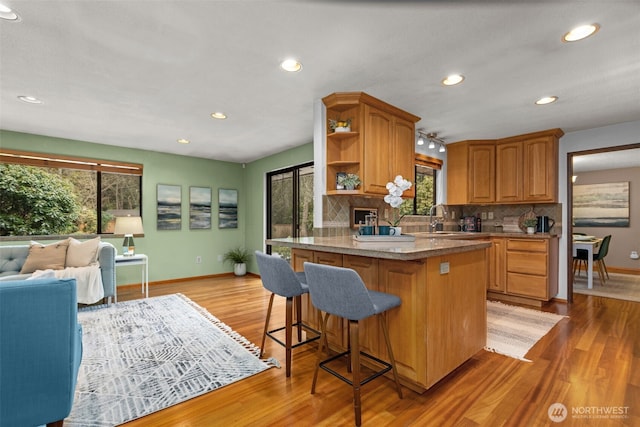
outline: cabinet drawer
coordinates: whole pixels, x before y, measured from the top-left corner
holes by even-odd
[[[547,292],[547,277],[525,275],[517,273],[507,272],[507,292],[510,293],[547,300],[548,299]]]
[[[321,264],[336,266],[340,267],[343,265],[342,260],[342,254],[323,252],[314,252],[314,263]]]
[[[547,276],[548,268],[547,256],[546,253],[539,253],[535,252],[531,253],[525,252],[515,252],[507,251],[507,271],[512,272],[542,276]]]
[[[511,250],[533,252],[547,252],[547,242],[544,240],[517,239],[508,239],[507,244],[507,250]]]

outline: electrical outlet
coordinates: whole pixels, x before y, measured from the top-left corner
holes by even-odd
[[[202,262],[202,257],[200,256],[196,256],[195,262],[197,263],[195,264],[201,264]]]
[[[440,265],[440,273],[441,275],[449,273],[450,269],[450,265],[449,262],[441,262]]]
[[[492,212],[488,212],[488,219],[490,220],[494,219],[494,213]]]
[[[482,212],[481,214],[481,218],[482,220],[486,220],[487,218],[487,212]]]
[[[222,255],[218,255],[217,260],[219,261],[217,262],[222,262],[223,258]]]

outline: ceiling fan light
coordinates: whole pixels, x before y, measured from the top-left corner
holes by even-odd
[[[446,151],[444,144],[440,144],[439,150],[438,151],[442,153]]]
[[[424,145],[424,141],[425,142],[423,137],[421,136],[423,135],[420,135],[417,141],[417,145]]]
[[[582,40],[596,33],[600,28],[599,24],[596,23],[592,24],[588,24],[580,26],[574,28],[563,36],[563,41],[568,42],[572,42]]]
[[[433,149],[435,148],[435,144],[433,140],[430,140],[428,146],[429,149]]]

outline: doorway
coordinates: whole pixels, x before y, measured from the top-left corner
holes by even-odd
[[[572,303],[574,291],[573,258],[573,243],[572,238],[574,225],[573,196],[574,176],[578,176],[578,181],[580,172],[598,170],[616,169],[630,167],[639,167],[640,163],[637,159],[640,159],[640,143],[626,145],[587,150],[567,153],[567,223],[568,227],[567,234],[567,301]],[[598,283],[597,272],[594,271],[594,285]],[[632,211],[632,214],[638,214]]]
[[[313,162],[274,171],[267,174],[267,201],[266,205],[267,231],[267,239],[276,238],[299,237],[306,237],[313,236],[313,179],[314,169]],[[266,252],[277,254],[286,259],[290,260],[290,248],[282,246],[267,245]]]

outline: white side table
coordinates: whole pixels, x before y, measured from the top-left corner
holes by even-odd
[[[148,289],[149,285],[148,280],[148,256],[144,254],[137,254],[129,256],[116,255],[115,260],[115,264],[116,268],[125,266],[142,265],[141,293],[145,294],[145,298],[148,298]],[[114,292],[114,302],[117,302],[117,283]]]

